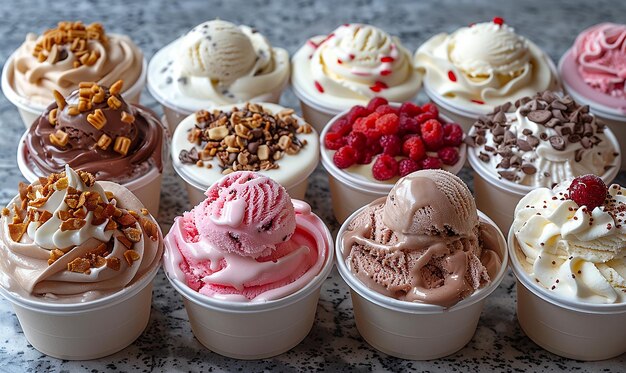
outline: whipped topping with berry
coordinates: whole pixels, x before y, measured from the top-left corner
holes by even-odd
[[[390,101],[400,102],[412,99],[417,93],[421,85],[421,76],[412,65],[410,52],[403,47],[398,39],[373,26],[362,24],[344,24],[328,35],[311,37],[292,57],[292,83],[298,96],[310,97],[315,102],[334,112],[339,112],[352,106],[365,103],[375,96],[385,97]]]
[[[588,106],[579,105],[568,96],[562,97],[550,91],[545,91],[532,97],[525,97],[517,101],[514,105],[510,103],[497,107],[494,112],[480,117],[473,127],[465,141],[473,148],[469,151],[476,156],[478,165],[502,180],[533,187],[551,187],[563,180],[586,174],[604,175],[613,167],[617,165],[618,150],[606,134],[609,130],[590,113]]]
[[[548,89],[557,88],[557,75],[552,71],[548,56],[529,40],[515,33],[514,29],[503,23],[501,18],[497,17],[491,22],[484,22],[461,28],[451,34],[441,33],[431,38],[418,49],[415,55],[415,63],[418,69],[425,73],[424,83],[427,90],[460,108],[474,112],[488,112],[498,105]]]
[[[616,184],[611,185],[608,190],[600,178],[591,174],[582,177],[565,181],[552,189],[542,188],[533,190],[520,201],[515,212],[515,219],[512,226],[515,236],[520,259],[528,274],[539,284],[559,297],[589,303],[617,303],[626,301],[626,189]]]

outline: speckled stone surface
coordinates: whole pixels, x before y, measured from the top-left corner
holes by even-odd
[[[374,24],[400,37],[405,46],[413,50],[435,33],[454,30],[459,26],[500,16],[543,48],[556,62],[582,28],[603,21],[623,21],[626,5],[623,1],[585,1],[551,2],[543,0],[507,1],[492,2],[487,0],[459,1],[450,0],[428,1],[276,1],[193,1],[151,0],[142,6],[126,1],[62,1],[5,0],[0,8],[0,61],[4,62],[29,31],[40,32],[62,20],[102,21],[108,31],[129,34],[143,49],[148,58],[158,49],[195,25],[215,17],[256,27],[269,38],[273,45],[285,47],[292,53],[311,35],[327,33],[339,24],[358,21]],[[560,358],[543,350],[528,339],[520,329],[515,316],[515,288],[513,275],[508,273],[501,285],[488,299],[474,338],[464,349],[446,358],[425,362],[413,362],[390,357],[373,349],[359,335],[354,324],[351,301],[347,287],[336,271],[324,283],[314,326],[308,337],[292,351],[268,360],[246,362],[225,358],[206,349],[193,337],[181,299],[160,272],[156,279],[151,320],[144,334],[133,344],[119,353],[95,361],[73,362],[48,358],[31,347],[25,339],[10,303],[0,297],[0,371],[22,372],[39,371],[310,371],[494,371],[623,371],[626,366],[626,355],[607,361],[586,363]],[[2,95],[0,102],[0,204],[4,206],[15,193],[17,184],[22,178],[16,165],[15,154],[18,140],[24,130],[16,109]],[[165,231],[175,217],[189,207],[181,181],[168,167],[164,181],[159,219]],[[325,171],[319,166],[311,178],[307,200],[336,234],[338,227],[328,203],[330,198]],[[281,104],[296,108],[298,103],[289,89],[283,96]],[[144,91],[142,103],[161,112],[154,100]],[[461,176],[472,186],[470,170],[464,169]],[[622,172],[617,179],[623,186],[626,182],[626,173]]]

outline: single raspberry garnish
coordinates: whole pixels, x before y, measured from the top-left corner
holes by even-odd
[[[389,105],[381,105],[377,107],[375,111],[381,114],[381,115],[390,114],[392,113],[393,114],[397,115],[398,111],[398,110],[394,108]]]
[[[422,139],[417,135],[412,135],[407,138],[404,142],[402,146],[402,151],[404,155],[415,161],[418,161],[422,159],[426,156],[426,151]]]
[[[444,131],[443,144],[445,146],[452,146],[457,147],[461,145],[463,138],[463,131],[460,125],[453,123],[443,124],[443,133]]]
[[[601,178],[595,175],[589,174],[575,178],[574,178],[568,189],[569,191],[569,198],[575,202],[580,206],[586,206],[589,212],[598,207],[604,204],[607,193],[607,186]]]
[[[351,146],[354,149],[358,151],[364,150],[366,147],[367,139],[364,133],[360,132],[351,132],[347,137],[347,145]]]
[[[401,177],[405,176],[413,172],[420,170],[420,164],[417,162],[411,159],[404,159],[399,162],[399,173]]]
[[[420,126],[417,120],[413,117],[411,117],[401,112],[399,119],[399,125],[398,132],[400,135],[415,134],[420,134]]]
[[[442,125],[439,121],[435,119],[431,119],[422,124],[421,125],[421,135],[426,147],[430,150],[436,151],[440,149],[443,145],[443,138],[444,134]]]
[[[380,154],[377,158],[372,167],[372,172],[375,179],[378,180],[384,181],[392,178],[398,174],[398,163],[392,156],[385,154]]]
[[[502,26],[504,23],[504,19],[501,17],[497,17],[497,16],[493,18],[493,23],[498,24],[496,25]]]
[[[352,123],[348,121],[347,117],[343,117],[338,120],[334,123],[333,124],[329,130],[329,133],[338,133],[342,135],[347,135],[352,129]]]
[[[438,118],[438,114],[437,114],[430,112],[424,112],[422,113],[417,115],[415,118],[420,124],[424,123],[429,120]]]
[[[333,161],[337,167],[341,169],[351,167],[356,161],[356,151],[350,146],[347,145],[342,147],[336,151],[333,157]]]
[[[383,135],[392,135],[397,133],[399,124],[399,120],[398,116],[394,113],[385,114],[380,117],[376,121],[376,129],[380,131]]]
[[[357,106],[352,107],[346,116],[346,118],[350,124],[354,124],[357,118],[368,116],[372,111],[360,105],[355,105]]]
[[[376,121],[380,116],[380,114],[375,112],[363,117],[358,118],[353,125],[353,131],[358,132],[365,132],[369,129],[373,129],[376,128]]]
[[[401,154],[402,148],[402,143],[400,139],[397,135],[385,135],[380,138],[380,144],[383,149],[383,153],[392,156],[396,156]]]
[[[435,114],[437,117],[439,114],[439,112],[437,107],[434,103],[430,102],[429,102],[421,106],[423,112],[429,112]]]
[[[411,117],[415,117],[417,115],[422,113],[422,111],[421,107],[416,104],[412,102],[404,102],[401,106],[399,110],[400,114],[406,114]]]
[[[343,137],[340,133],[330,132],[328,133],[327,133],[324,139],[324,144],[327,149],[332,150],[337,150],[343,146],[346,145],[346,139],[347,138]]]
[[[457,148],[453,147],[444,147],[438,151],[438,156],[444,165],[454,165],[459,161],[460,157]]]
[[[440,169],[442,165],[442,164],[441,160],[435,157],[427,157],[421,161],[421,165],[423,169]]]
[[[371,112],[375,111],[379,106],[388,104],[388,100],[382,97],[373,97],[369,102],[367,106],[367,109]]]

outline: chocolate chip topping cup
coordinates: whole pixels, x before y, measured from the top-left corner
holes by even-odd
[[[259,172],[275,180],[285,187],[292,198],[303,199],[307,188],[307,179],[317,165],[319,157],[319,138],[314,129],[306,122],[294,114],[294,110],[270,103],[248,103],[237,106],[223,106],[206,110],[201,110],[187,117],[180,123],[173,136],[172,143],[172,158],[175,171],[185,180],[191,204],[196,205],[205,199],[204,193],[208,187],[223,176],[235,171],[254,171]]]
[[[130,344],[141,334],[149,319],[151,304],[152,280],[158,271],[163,250],[163,239],[159,226],[142,204],[128,189],[112,182],[97,182],[91,174],[73,170],[67,166],[65,172],[51,175],[32,184],[20,184],[19,193],[2,211],[0,230],[0,269],[4,275],[0,281],[0,293],[11,302],[27,339],[34,347],[45,354],[62,359],[92,359],[115,353]],[[101,322],[112,315],[124,315],[123,321]]]
[[[597,174],[609,185],[618,173],[621,157],[617,140],[611,131],[589,111],[589,106],[577,104],[570,96],[560,96],[550,91],[545,91],[533,97],[527,97],[495,108],[493,112],[477,120],[465,141],[469,146],[468,158],[474,171],[475,195],[478,208],[488,214],[504,232],[508,230],[513,219],[513,213],[518,201],[531,190],[537,187],[551,187],[564,179],[587,174]]]

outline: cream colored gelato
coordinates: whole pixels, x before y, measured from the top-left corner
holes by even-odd
[[[365,104],[374,96],[381,96],[395,102],[409,101],[416,95],[421,85],[422,78],[412,65],[410,53],[400,43],[398,39],[373,26],[361,24],[347,24],[339,27],[327,36],[317,36],[310,39],[294,54],[292,61],[292,81],[296,94],[306,96],[323,107],[338,112],[360,104]]]
[[[451,34],[442,33],[431,38],[418,49],[415,56],[415,63],[418,69],[425,73],[424,83],[427,90],[439,96],[462,109],[478,112],[486,112],[497,106],[524,96],[528,96],[547,89],[555,89],[557,85],[557,78],[551,67],[548,56],[529,40],[515,33],[513,28],[499,22],[485,22],[461,28]]]

